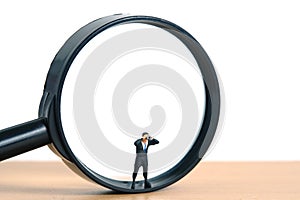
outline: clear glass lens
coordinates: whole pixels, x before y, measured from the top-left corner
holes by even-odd
[[[136,156],[136,149],[134,142],[142,137],[142,132],[148,132],[150,136],[158,140],[159,144],[148,147],[148,178],[154,177],[165,172],[175,166],[186,154],[191,148],[197,137],[203,121],[205,109],[205,89],[201,73],[193,55],[181,41],[165,30],[149,25],[137,23],[114,26],[99,34],[86,44],[72,63],[64,83],[61,99],[61,114],[63,130],[68,143],[75,156],[91,170],[105,177],[117,180],[131,180]],[[137,180],[143,178],[139,175]]]

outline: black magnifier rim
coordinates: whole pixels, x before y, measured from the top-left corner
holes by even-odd
[[[48,121],[49,130],[53,143],[50,148],[59,154],[67,165],[77,172],[103,186],[119,192],[130,193],[135,193],[148,192],[158,190],[168,186],[176,182],[193,169],[202,158],[209,147],[214,137],[219,121],[221,101],[219,84],[216,72],[208,56],[197,40],[182,28],[173,23],[163,19],[149,16],[141,16],[118,14],[102,18],[94,21],[81,28],[68,39],[56,55],[52,63],[48,73],[44,89],[44,94],[41,103],[39,113],[39,117],[46,117]],[[71,150],[64,135],[61,119],[60,109],[62,88],[69,69],[75,58],[83,47],[93,38],[100,33],[111,27],[128,23],[141,23],[155,26],[163,29],[174,35],[184,43],[191,52],[195,58],[202,74],[206,93],[206,107],[204,120],[197,139],[190,150],[178,164],[168,171],[160,175],[149,180],[152,184],[152,188],[144,189],[131,190],[129,182],[113,180],[101,175],[95,173],[78,160]]]

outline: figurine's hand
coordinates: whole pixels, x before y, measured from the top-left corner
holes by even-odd
[[[150,136],[149,135],[149,140],[153,140],[154,138]]]

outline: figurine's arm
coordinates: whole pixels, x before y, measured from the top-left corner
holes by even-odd
[[[154,137],[150,137],[149,140],[149,145],[152,145],[159,144],[159,141],[158,140],[153,138]]]
[[[137,146],[139,141],[140,140],[136,140],[134,143],[135,146]]]

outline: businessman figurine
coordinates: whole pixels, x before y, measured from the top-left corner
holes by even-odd
[[[136,147],[136,157],[134,167],[134,171],[132,176],[133,180],[132,184],[131,189],[135,189],[135,180],[137,176],[138,171],[141,166],[143,167],[143,176],[145,180],[144,184],[144,188],[151,188],[151,184],[149,183],[147,179],[148,171],[148,160],[147,155],[148,149],[150,145],[154,145],[159,143],[159,141],[149,136],[150,135],[146,132],[142,133],[142,138],[135,141],[134,144]]]

